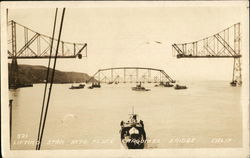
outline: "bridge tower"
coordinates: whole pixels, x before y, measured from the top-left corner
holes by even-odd
[[[233,75],[232,82],[236,81],[238,85],[241,85],[242,83],[241,66],[241,64],[240,57],[238,58],[234,58],[233,73]],[[234,49],[236,54],[240,54],[240,43],[241,39],[240,34],[240,23],[236,24],[234,24]]]
[[[12,60],[10,70],[9,82],[14,84],[15,85],[19,84],[18,69],[18,67],[16,55],[16,23],[13,21],[10,22],[11,28],[11,34],[12,50]]]
[[[9,78],[9,87],[14,89],[22,87],[18,74],[19,74],[18,63],[18,59],[44,59],[49,58],[50,54],[49,55],[50,46],[51,48],[52,37],[45,35],[39,33],[23,25],[12,20],[8,22],[8,37],[11,39],[8,39],[8,59],[12,59],[9,71],[10,71]],[[52,49],[53,50],[51,57],[55,59],[55,54],[56,46],[58,42],[60,46],[57,58],[77,58],[81,59],[83,57],[87,57],[87,43],[76,43],[61,41],[54,39],[53,41],[55,44]]]
[[[178,59],[179,58],[232,58],[234,59],[233,70],[232,81],[230,84],[233,86],[241,86],[242,84],[241,66],[241,62],[240,60],[242,56],[241,54],[240,47],[241,40],[240,29],[240,23],[237,23],[225,29],[218,33],[200,40],[192,42],[179,44],[173,44],[172,46],[174,55],[176,55]]]

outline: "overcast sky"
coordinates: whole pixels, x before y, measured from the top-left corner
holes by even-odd
[[[238,22],[242,22],[244,10],[242,8],[234,6],[230,7],[204,7],[199,6],[195,7],[170,7],[164,6],[162,7],[116,7],[66,8],[65,16],[62,35],[62,40],[73,42],[88,43],[88,57],[81,59],[59,59],[57,63],[57,69],[65,71],[85,72],[91,74],[101,68],[124,66],[133,66],[150,67],[163,69],[174,79],[179,80],[202,79],[231,80],[233,65],[233,59],[178,59],[172,55],[172,49],[171,45],[175,43],[190,42],[198,40],[216,33]],[[28,27],[42,34],[51,35],[55,9],[43,9],[39,8],[33,9],[10,9],[8,19],[13,20]],[[46,65],[48,60],[44,59],[36,60],[32,59],[28,60],[18,60],[19,64]],[[160,41],[160,44],[153,41]]]

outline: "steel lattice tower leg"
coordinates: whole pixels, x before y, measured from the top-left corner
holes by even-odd
[[[18,83],[19,84],[18,67],[16,55],[17,55],[16,48],[16,24],[13,20],[11,24],[12,38],[12,61],[10,69],[9,83],[9,87],[12,88],[17,88]]]
[[[9,87],[12,88],[17,88],[17,86],[19,83],[18,68],[17,60],[18,59],[14,58],[13,57],[10,69],[9,83]]]
[[[233,86],[241,86],[242,84],[241,67],[241,65],[240,58],[234,58],[233,73],[233,78],[231,84]],[[241,54],[240,51],[240,44],[241,40],[240,35],[240,23],[238,23],[234,25],[234,49],[236,54]]]
[[[233,74],[233,78],[231,83],[235,83],[235,85],[233,84],[231,85],[236,86],[241,86],[242,84],[241,68],[241,65],[240,58],[234,58]]]

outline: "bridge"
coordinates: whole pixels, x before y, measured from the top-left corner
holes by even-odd
[[[174,57],[175,56],[178,58],[234,58],[233,71],[231,86],[240,86],[242,83],[241,68],[241,64],[240,59],[242,56],[240,50],[240,44],[241,40],[240,33],[240,23],[237,23],[211,36],[204,38],[200,40],[187,43],[176,44],[176,43],[172,45]]]
[[[59,44],[59,48],[57,50],[57,58],[77,58],[81,59],[83,57],[87,57],[87,43],[77,43],[62,41],[40,33],[29,28],[12,20],[8,22],[8,59],[12,59],[9,82],[11,88],[17,88],[20,83],[18,75],[18,66],[17,59],[28,59],[32,60],[37,59],[44,59],[49,58],[51,52],[51,58],[55,58],[57,44]]]
[[[156,83],[163,82],[169,82],[174,83],[175,81],[163,70],[154,68],[140,67],[115,67],[113,68],[99,69],[88,81],[88,82],[92,81],[93,82],[95,80],[102,83],[110,83],[108,84],[117,83],[126,83],[143,82],[152,83],[152,82]]]

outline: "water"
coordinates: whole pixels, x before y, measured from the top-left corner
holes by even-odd
[[[175,90],[171,88],[154,87],[153,83],[143,85],[152,90],[145,92],[132,91],[130,88],[136,84],[126,84],[110,85],[102,84],[102,88],[98,89],[85,89],[69,90],[70,84],[54,84],[43,138],[42,149],[122,149],[119,132],[121,119],[127,121],[134,105],[135,111],[144,122],[147,135],[149,142],[146,148],[176,148],[180,147],[185,148],[212,147],[240,147],[242,143],[242,120],[240,96],[241,91],[241,87],[231,87],[228,82],[220,81],[202,82],[182,82],[189,87],[185,90]],[[14,99],[13,106],[12,149],[35,149],[34,141],[36,141],[43,95],[44,84],[35,84],[33,87],[10,90],[10,99]]]

